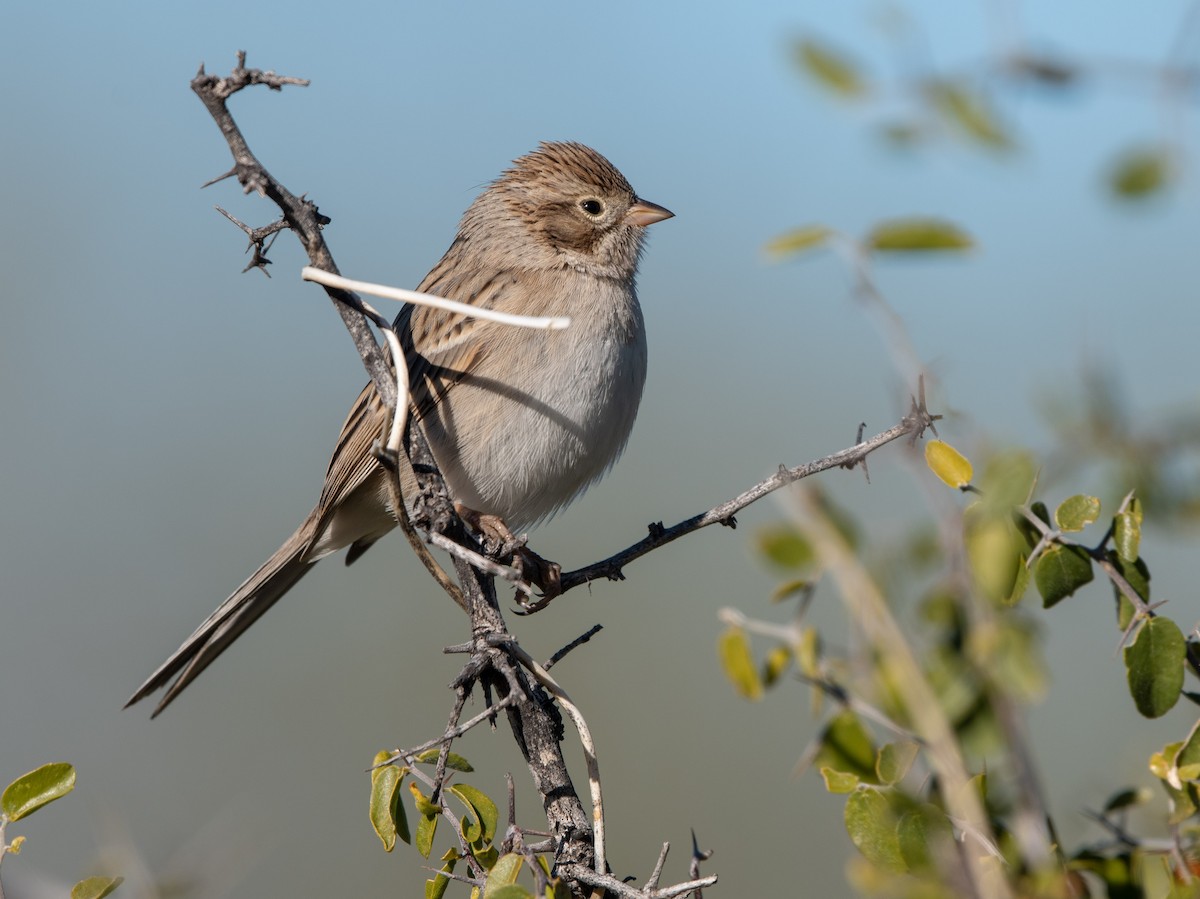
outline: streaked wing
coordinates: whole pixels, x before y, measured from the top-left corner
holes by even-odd
[[[483,323],[435,308],[405,305],[394,322],[410,364],[410,381],[418,417],[427,414],[447,391],[478,366],[488,342],[479,340],[476,330]],[[320,521],[315,532],[320,534],[333,511],[377,472],[380,467],[372,452],[373,443],[380,438],[388,413],[371,382],[360,392],[343,425],[330,463],[318,506]],[[510,272],[480,271],[465,257],[466,243],[458,238],[435,268],[424,279],[417,289],[462,302],[493,306],[502,288],[513,280]]]

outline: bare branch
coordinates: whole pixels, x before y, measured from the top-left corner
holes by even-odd
[[[227,97],[247,86],[261,84],[278,91],[284,84],[307,85],[308,81],[245,68],[246,52],[240,51],[236,67],[227,78],[207,75],[202,66],[190,85],[204,104],[225,138],[234,160],[233,170],[246,193],[253,191],[272,200],[280,209],[289,226],[301,240],[313,266],[336,273],[337,267],[320,231],[330,220],[319,213],[315,204],[290,192],[271,176],[253,154],[226,105]],[[360,356],[381,397],[388,406],[395,407],[395,392],[391,373],[354,295],[344,291],[326,288],[354,341]]]
[[[851,468],[863,461],[869,453],[901,437],[917,438],[941,416],[929,414],[922,397],[920,401],[914,399],[910,412],[896,425],[865,441],[809,463],[792,468],[781,467],[776,474],[760,482],[729,501],[668,528],[658,524],[651,525],[648,537],[609,558],[561,576],[561,592],[601,578],[623,580],[623,568],[631,562],[681,537],[713,524],[736,527],[735,514],[765,496],[800,479],[837,467]]]

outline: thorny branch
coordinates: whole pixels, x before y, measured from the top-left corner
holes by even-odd
[[[772,492],[806,477],[837,467],[852,468],[864,461],[869,453],[901,437],[918,438],[942,416],[930,414],[926,407],[922,389],[920,397],[913,399],[910,412],[896,425],[866,440],[823,458],[792,468],[781,466],[777,473],[722,504],[668,528],[659,523],[651,525],[649,535],[639,542],[604,560],[574,571],[563,573],[561,577],[561,593],[599,578],[623,580],[623,568],[631,562],[664,545],[702,528],[715,524],[736,527],[736,513]]]
[[[694,847],[690,881],[661,888],[657,885],[667,846],[644,890],[611,876],[604,859],[598,771],[583,717],[551,678],[509,635],[496,599],[493,567],[483,571],[472,557],[480,548],[455,514],[447,490],[419,427],[406,430],[404,461],[383,449],[378,456],[394,475],[394,503],[402,528],[431,573],[472,619],[471,660],[454,684],[457,702],[443,735],[395,757],[408,759],[433,746],[441,747],[437,769],[432,777],[423,776],[449,819],[454,820],[440,796],[450,744],[466,731],[504,710],[528,766],[549,822],[557,874],[568,879],[577,895],[592,887],[626,899],[658,899],[695,894],[716,882],[716,876],[700,877],[698,864],[709,856]],[[235,175],[246,193],[256,192],[274,202],[282,212],[282,221],[255,230],[220,210],[248,235],[254,255],[250,267],[265,268],[268,238],[287,228],[299,237],[314,267],[334,273],[338,271],[321,231],[331,221],[303,196],[298,197],[273,178],[254,156],[226,106],[226,100],[244,87],[261,84],[278,91],[285,85],[306,85],[308,81],[245,68],[245,53],[239,51],[237,65],[228,77],[209,76],[201,66],[191,85],[219,127],[235,160],[231,170],[210,183]],[[868,453],[904,435],[915,440],[940,417],[929,413],[922,394],[899,424],[863,442],[834,454],[795,468],[780,467],[777,473],[729,501],[669,528],[653,524],[649,537],[602,561],[562,576],[563,591],[598,578],[621,579],[624,566],[663,545],[711,524],[736,525],[735,513],[778,488],[830,468],[863,466]],[[388,326],[352,292],[326,286],[384,403],[394,411],[397,393],[393,375],[369,325]],[[554,700],[571,714],[587,746],[595,817],[584,812],[561,753],[562,723]],[[460,587],[445,577],[412,526],[467,549],[451,556]],[[411,523],[399,492],[399,465],[412,464],[420,489]],[[482,686],[490,708],[467,722],[459,722],[466,698],[476,682]],[[493,691],[500,697],[496,703],[489,702]],[[563,652],[591,637],[590,633]]]

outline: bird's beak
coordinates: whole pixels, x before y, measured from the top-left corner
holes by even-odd
[[[644,227],[669,218],[673,217],[673,213],[665,208],[649,201],[637,199],[635,203],[630,207],[625,216],[625,221],[635,226]]]

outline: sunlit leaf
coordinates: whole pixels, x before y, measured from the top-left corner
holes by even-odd
[[[123,883],[124,877],[116,877],[94,876],[79,882],[72,889],[70,895],[71,899],[102,899],[110,894]]]
[[[876,764],[876,750],[870,736],[857,717],[852,711],[845,709],[832,718],[826,725],[820,737],[820,747],[814,760],[816,767],[827,767],[836,771],[854,774],[865,783],[877,783]]]
[[[845,825],[853,843],[867,859],[886,870],[898,873],[907,871],[896,827],[897,819],[888,800],[879,790],[863,787],[848,797],[844,811]]]
[[[536,899],[533,894],[526,888],[518,884],[513,884],[500,887],[493,891],[484,891],[484,899]]]
[[[954,831],[944,811],[930,803],[922,803],[902,812],[897,822],[896,829],[902,857],[908,870],[917,873],[932,870],[933,859],[944,853],[946,847],[952,845]]]
[[[744,630],[731,626],[719,638],[719,658],[726,675],[740,694],[747,699],[756,700],[762,698],[763,688],[752,654],[749,640]]]
[[[1154,776],[1164,780],[1170,777],[1174,764],[1174,760],[1183,744],[1182,740],[1167,744],[1160,752],[1152,754],[1149,761],[1149,769]]]
[[[983,492],[983,500],[995,513],[1009,515],[1014,508],[1027,502],[1037,478],[1037,469],[1031,457],[1025,452],[1006,452],[989,456],[981,474],[977,474],[975,483]],[[1032,507],[1036,515],[1041,503],[1034,503]]]
[[[1031,700],[1041,696],[1046,688],[1047,674],[1042,650],[1038,643],[1036,627],[1031,621],[1010,616],[996,617],[978,624],[969,633],[968,648],[972,661],[982,670],[986,670],[996,683],[1003,683],[1007,691],[1017,698]]]
[[[1101,504],[1098,498],[1082,494],[1077,494],[1063,501],[1057,508],[1055,512],[1055,522],[1061,530],[1069,532],[1079,531],[1096,520],[1100,514]]]
[[[1114,194],[1121,199],[1134,200],[1146,198],[1162,190],[1170,181],[1173,174],[1171,157],[1162,148],[1141,148],[1129,151],[1119,158],[1110,172],[1109,183]]]
[[[964,134],[979,143],[992,149],[1011,149],[1013,142],[986,98],[983,94],[963,84],[937,80],[930,85],[928,91],[934,106],[948,122]]]
[[[912,741],[901,741],[893,743],[886,744],[880,748],[876,763],[876,771],[880,781],[885,784],[894,785],[900,781],[906,776],[917,756],[919,749],[918,743]]]
[[[812,582],[806,579],[793,579],[784,582],[776,587],[772,592],[770,598],[771,602],[781,602],[796,595],[806,593],[812,589]]]
[[[940,440],[931,440],[925,446],[925,459],[928,466],[938,478],[952,488],[961,489],[969,485],[973,476],[973,468],[969,460],[948,443]]]
[[[509,894],[502,892],[503,888],[515,885],[523,865],[523,859],[520,855],[511,853],[500,856],[492,866],[488,874],[483,893],[484,899],[502,899]],[[533,899],[532,894],[525,890],[522,895]],[[513,899],[518,894],[511,894]]]
[[[406,843],[411,842],[400,789],[405,770],[395,765],[384,765],[371,771],[370,819],[374,830],[383,843],[386,852],[392,852],[398,835]],[[375,758],[376,766],[392,755],[382,750]]]
[[[474,768],[463,756],[450,751],[447,756],[446,767],[451,770],[467,773],[473,772]],[[415,758],[417,762],[432,764],[436,763],[440,753],[439,749],[433,748],[418,754]]]
[[[1139,558],[1141,530],[1143,515],[1140,501],[1134,498],[1130,502],[1125,510],[1121,511],[1114,517],[1113,540],[1118,554],[1123,561],[1133,563]]]
[[[819,770],[827,791],[833,794],[844,794],[852,792],[859,786],[860,780],[855,774],[836,770],[827,766],[823,766]]]
[[[0,799],[0,810],[12,821],[17,821],[71,792],[76,783],[76,772],[72,765],[65,763],[48,763],[18,778],[6,787]]]
[[[833,233],[832,229],[820,224],[805,226],[792,230],[773,239],[767,243],[765,248],[768,254],[777,259],[796,255],[822,247]]]
[[[760,529],[756,535],[756,540],[759,550],[770,562],[784,569],[793,569],[811,565],[815,560],[815,555],[811,546],[795,527],[787,524],[778,524]]]
[[[447,790],[473,809],[478,816],[483,829],[483,836],[486,841],[494,841],[498,820],[498,810],[493,800],[481,791],[467,784],[456,783],[449,786]]]
[[[1149,619],[1141,626],[1133,643],[1125,648],[1124,655],[1130,692],[1139,712],[1148,719],[1160,717],[1172,708],[1179,698],[1184,678],[1185,639],[1178,626],[1170,619],[1160,616]]]
[[[1177,777],[1181,780],[1195,780],[1200,772],[1200,722],[1196,722],[1171,761],[1177,772]]]
[[[891,220],[880,223],[866,236],[865,245],[873,251],[884,252],[960,251],[972,248],[975,242],[967,233],[954,224],[936,219],[915,217]]]
[[[409,788],[420,817],[416,829],[414,845],[423,857],[428,858],[430,854],[438,822],[441,816],[441,810],[439,806],[431,802],[420,790],[415,783],[409,782]]]
[[[819,83],[837,95],[848,98],[858,97],[866,92],[866,84],[855,65],[843,54],[822,43],[812,39],[805,39],[797,43],[795,49],[795,59],[802,68]]]
[[[765,686],[773,686],[791,665],[793,657],[790,647],[783,645],[779,645],[772,648],[767,655],[763,665],[762,680]]]
[[[435,875],[432,879],[425,881],[425,899],[443,899],[451,880],[448,876]],[[449,874],[453,872],[456,864],[457,854],[449,859],[445,859],[446,862],[440,870],[441,874]]]
[[[964,511],[963,520],[965,549],[975,583],[981,593],[998,604],[1010,602],[1016,590],[1017,582],[1024,566],[1019,535],[1009,516],[996,515],[988,503],[980,501],[973,504]]]

